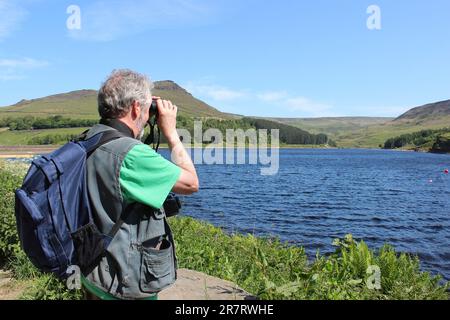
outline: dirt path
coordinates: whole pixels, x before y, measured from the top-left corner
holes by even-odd
[[[231,282],[207,275],[203,273],[185,269],[180,269],[178,272],[178,279],[174,285],[163,291],[158,296],[159,300],[255,300],[256,298],[235,285]],[[10,273],[4,271],[0,271],[0,300],[18,300],[26,288],[26,284],[13,280]]]
[[[25,290],[26,286],[17,282],[12,279],[10,273],[4,271],[0,271],[0,300],[15,300],[19,299],[19,298],[23,292]]]
[[[256,298],[235,285],[234,283],[210,276],[200,272],[184,269],[178,269],[178,278],[175,284],[169,288],[159,293],[158,298],[161,300],[255,300]]]
[[[44,154],[49,153],[53,151],[59,147],[56,146],[0,146],[0,158],[30,158],[36,155]]]

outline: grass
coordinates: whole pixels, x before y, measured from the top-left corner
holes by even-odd
[[[66,128],[64,129],[55,129],[35,130],[13,131],[6,131],[0,132],[0,145],[7,146],[27,145],[31,142],[33,138],[40,137],[44,137],[48,135],[65,135],[80,134],[88,128]]]
[[[317,255],[314,261],[309,261],[302,247],[294,247],[281,243],[278,239],[258,238],[251,235],[227,235],[220,229],[206,223],[197,221],[191,218],[174,218],[171,223],[175,236],[180,267],[192,269],[234,282],[244,289],[262,299],[414,299],[448,299],[445,286],[439,286],[439,278],[420,271],[418,258],[404,254],[397,254],[393,248],[387,245],[377,251],[370,250],[363,241],[356,241],[349,235],[344,239],[335,241],[336,252],[328,257]],[[374,264],[381,269],[381,290],[368,289],[367,283],[371,281],[372,273],[366,271]]]
[[[442,284],[440,278],[421,271],[418,258],[404,253],[398,255],[393,248],[387,245],[378,250],[370,250],[362,240],[357,241],[350,236],[335,240],[336,252],[328,256],[316,255],[315,259],[309,260],[303,248],[286,244],[275,238],[258,238],[251,235],[235,234],[227,234],[221,229],[204,222],[187,217],[170,218],[175,238],[179,267],[195,270],[233,282],[250,293],[262,299],[339,299],[359,300],[366,299],[448,299],[448,284]],[[18,283],[27,283],[22,299],[50,300],[55,299],[81,299],[81,291],[67,291],[65,284],[56,280],[53,276],[39,273],[20,249],[15,225],[13,189],[19,187],[27,166],[8,163],[0,161],[0,194],[2,195],[0,205],[0,262],[10,270]],[[381,272],[379,289],[373,288],[374,278],[368,267],[377,266]]]
[[[343,134],[336,138],[337,142],[340,147],[362,147],[375,148],[380,145],[384,145],[384,143],[387,139],[401,135],[415,132],[427,129],[440,129],[448,126],[450,121],[450,117],[443,119],[440,121],[425,123],[409,123],[405,122],[382,124],[373,125],[350,134]]]
[[[325,118],[271,118],[274,120],[303,129],[315,134],[324,133],[333,137],[334,137],[351,132],[360,130],[372,125],[382,124],[392,120],[394,118],[376,117],[327,117]]]
[[[77,91],[60,95],[40,98],[25,102],[18,105],[8,106],[0,108],[0,118],[5,117],[23,117],[29,115],[37,117],[46,117],[56,115],[60,115],[76,119],[98,119],[97,102],[97,92],[92,89],[87,91]],[[221,112],[200,100],[197,99],[180,87],[174,83],[169,81],[157,81],[151,94],[170,100],[179,107],[179,114],[187,116],[220,118],[227,119],[231,119],[235,117]]]
[[[75,99],[66,98],[56,99],[38,99],[20,106],[13,106],[0,108],[0,118],[5,117],[22,117],[26,116],[41,117],[47,117],[55,115],[60,115],[76,119],[97,119],[98,117],[96,95],[90,93],[89,95]]]

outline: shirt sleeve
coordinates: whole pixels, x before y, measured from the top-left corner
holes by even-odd
[[[140,144],[135,146],[129,151],[124,159],[121,167],[119,180],[122,193],[124,200],[129,203],[138,202],[156,208],[161,208],[165,200],[182,173],[180,168],[157,153],[149,146],[144,144]]]

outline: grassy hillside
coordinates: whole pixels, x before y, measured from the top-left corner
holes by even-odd
[[[59,94],[37,99],[27,100],[23,100],[14,105],[2,108],[0,108],[0,118],[17,116],[18,117],[30,116],[39,117],[48,117],[54,115],[59,115],[79,119],[98,119],[97,104],[97,91],[93,90],[80,90],[67,93]],[[234,117],[228,114],[223,113],[192,96],[192,95],[172,81],[160,81],[155,83],[154,95],[171,100],[179,107],[179,113],[186,116],[205,117],[209,117],[229,119]]]
[[[229,114],[223,113],[216,109],[210,106],[204,102],[194,97],[188,92],[184,89],[172,81],[162,81],[158,82],[155,82],[155,88],[152,93],[157,96],[170,100],[179,107],[179,111],[180,115],[186,116],[197,117],[208,117],[226,119],[231,119],[236,117]]]
[[[447,100],[414,108],[397,118],[371,117],[314,118],[266,118],[266,119],[298,128],[313,134],[325,134],[340,147],[351,148],[377,148],[383,145],[387,139],[401,135],[429,129],[440,129],[446,127],[450,124],[450,100]],[[97,92],[93,90],[81,90],[32,100],[23,100],[12,106],[0,108],[0,120],[9,117],[23,117],[27,116],[44,117],[59,115],[76,119],[98,119],[97,108]],[[173,101],[178,106],[180,115],[189,118],[198,117],[220,119],[242,119],[241,116],[224,113],[197,99],[184,89],[172,81],[160,81],[155,83],[154,94]],[[0,138],[0,145],[5,143],[10,145],[16,142],[19,138],[20,133],[1,133]]]
[[[442,101],[425,105],[411,109],[394,120],[394,122],[413,123],[418,123],[416,124],[425,123],[432,123],[430,122],[439,123],[444,119],[450,117],[450,100],[445,100],[447,101]]]
[[[393,118],[377,117],[328,117],[326,118],[272,118],[272,120],[277,121],[303,129],[313,133],[324,133],[340,147],[346,144],[346,147],[357,147],[358,143],[349,142],[345,141],[349,138],[352,139],[351,137],[360,137],[368,127],[383,124],[393,120]]]
[[[313,133],[323,133],[328,135],[339,147],[354,148],[366,147],[371,148],[377,147],[385,142],[388,138],[392,137],[392,132],[398,129],[387,126],[394,118],[376,117],[332,117],[328,118],[272,118],[283,123],[298,127]],[[410,126],[406,125],[404,129],[408,130]],[[415,128],[410,131],[417,131]]]
[[[450,100],[429,104],[411,109],[394,120],[381,124],[370,125],[366,129],[362,129],[354,133],[341,135],[338,140],[338,145],[345,147],[353,146],[362,147],[376,147],[383,144],[387,139],[401,135],[408,134],[423,130],[432,129],[439,129],[450,126]]]
[[[22,100],[16,104],[8,107],[0,108],[0,118],[7,117],[22,117],[30,115],[36,117],[48,117],[54,115],[61,115],[73,118],[94,119],[98,118],[97,107],[97,92],[93,90],[82,90],[61,94],[55,95],[43,98],[28,100]]]
[[[429,129],[439,129],[450,126],[450,100],[448,100],[417,107],[412,109],[395,119],[391,118],[352,117],[336,118],[296,119],[290,119],[276,118],[275,120],[288,124],[296,126],[313,133],[322,132],[328,135],[331,139],[335,141],[339,147],[354,148],[376,148],[384,144],[386,140],[400,135],[407,134]]]
[[[5,146],[22,145],[61,144],[72,138],[72,135],[82,132],[82,130],[74,129],[68,131],[59,129],[41,131],[36,129],[67,128],[79,126],[86,127],[88,122],[98,120],[97,109],[97,92],[92,90],[82,90],[31,100],[23,100],[10,107],[0,108],[0,136],[0,144]],[[184,89],[172,81],[155,82],[153,94],[172,101],[179,107],[178,127],[193,131],[194,119],[202,117],[204,130],[211,128],[220,129],[225,136],[225,129],[248,129],[252,128],[265,129],[280,129],[280,138],[282,143],[295,144],[325,144],[329,141],[326,135],[315,135],[295,127],[268,120],[256,120],[246,119],[240,116],[223,113],[194,97]],[[6,127],[10,130],[2,130]]]
[[[272,120],[281,122],[290,125],[298,127],[311,132],[312,133],[324,133],[333,136],[337,136],[341,134],[359,130],[371,125],[382,124],[393,120],[393,118],[379,117],[328,117],[324,118],[271,118]]]
[[[412,124],[389,123],[381,125],[376,125],[348,134],[341,135],[337,140],[338,145],[341,147],[375,148],[383,145],[386,140],[390,138],[405,134],[408,134],[423,130],[432,129],[440,129],[449,124],[450,122],[434,124],[410,125]]]
[[[362,147],[376,147],[383,144],[387,139],[401,135],[408,134],[429,129],[434,130],[448,127],[450,123],[450,100],[446,100],[414,108],[393,120],[382,124],[371,125],[364,129],[359,130],[350,134],[343,134],[337,139],[340,146],[347,147],[353,146]]]

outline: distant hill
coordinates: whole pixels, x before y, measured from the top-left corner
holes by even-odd
[[[172,81],[159,81],[155,83],[155,88],[152,93],[157,96],[170,100],[179,107],[180,115],[199,117],[208,117],[224,119],[228,119],[235,118],[235,116],[225,113],[220,112],[219,110],[194,97],[182,87]]]
[[[402,148],[418,150],[430,150],[434,152],[450,152],[450,100],[446,100],[413,108],[387,124],[393,128],[407,127],[416,129],[415,132],[392,136],[386,141],[384,147],[389,149],[392,148]],[[417,130],[419,127],[421,131]]]
[[[98,120],[97,101],[97,90],[79,90],[30,100],[22,100],[11,106],[0,108],[0,124],[3,120],[1,127],[10,128],[0,133],[0,145],[52,143],[60,143],[69,140],[72,135],[81,133],[81,128],[72,128],[71,123],[83,123],[83,127],[89,126],[86,120]],[[328,136],[321,134],[315,135],[295,127],[268,120],[256,121],[250,118],[246,119],[241,116],[221,112],[202,101],[194,97],[188,92],[173,81],[160,81],[155,83],[155,87],[151,94],[170,100],[179,107],[180,122],[179,126],[188,130],[193,129],[194,119],[201,116],[204,120],[204,128],[217,128],[222,129],[224,135],[227,128],[248,128],[269,129],[276,128],[280,129],[280,139],[282,143],[293,144],[309,144],[313,145],[326,144],[328,140]]]
[[[61,115],[79,118],[98,118],[97,105],[97,92],[93,90],[80,90],[76,91],[29,100],[22,100],[12,106],[0,108],[0,117],[13,116],[11,117],[17,116],[21,117],[29,115],[37,117],[46,117],[54,115]]]
[[[264,119],[295,127],[313,134],[325,134],[339,146],[350,148],[375,148],[383,145],[387,139],[427,129],[439,129],[450,126],[450,99],[413,108],[397,118],[371,117],[339,117],[317,118],[272,118],[252,117],[256,119]],[[0,118],[32,116],[37,117],[47,117],[55,115],[77,119],[98,119],[97,104],[97,90],[79,90],[30,100],[22,100],[11,106],[0,108]],[[229,120],[240,119],[244,116],[224,113],[193,96],[187,91],[174,82],[168,80],[155,82],[155,88],[153,94],[172,101],[179,107],[179,114],[189,118],[198,117]]]
[[[98,119],[97,104],[97,91],[93,90],[79,90],[66,93],[53,95],[41,98],[29,100],[23,100],[11,106],[0,108],[0,117],[15,116],[23,117],[29,115],[37,117],[46,117],[54,115],[60,115],[75,118]],[[221,112],[198,99],[194,97],[184,89],[172,81],[156,81],[153,94],[172,101],[179,107],[179,113],[185,116],[206,117],[226,119],[236,118],[235,116]]]
[[[346,133],[352,131],[356,131],[360,129],[365,128],[371,125],[387,123],[395,118],[383,117],[324,117],[322,118],[269,118],[269,119],[310,131],[312,133],[324,133],[335,137],[341,133]]]
[[[398,123],[402,122],[403,123],[426,124],[439,123],[450,120],[450,100],[445,100],[447,101],[442,101],[425,105],[424,106],[416,107],[408,111],[397,118],[392,122]],[[446,123],[449,124],[449,122]]]
[[[374,148],[384,145],[386,140],[400,135],[413,133],[419,131],[429,129],[441,129],[450,125],[450,100],[446,100],[414,108],[396,118],[351,117],[333,118],[316,118],[306,119],[302,118],[292,119],[274,118],[274,120],[310,131],[312,133],[325,133],[341,147]]]
[[[409,134],[423,130],[433,129],[432,130],[444,128],[450,126],[450,100],[428,104],[413,108],[405,113],[394,119],[385,123],[370,125],[367,128],[339,136],[336,140],[339,145],[345,147],[376,147],[383,144],[388,139],[405,134]]]

